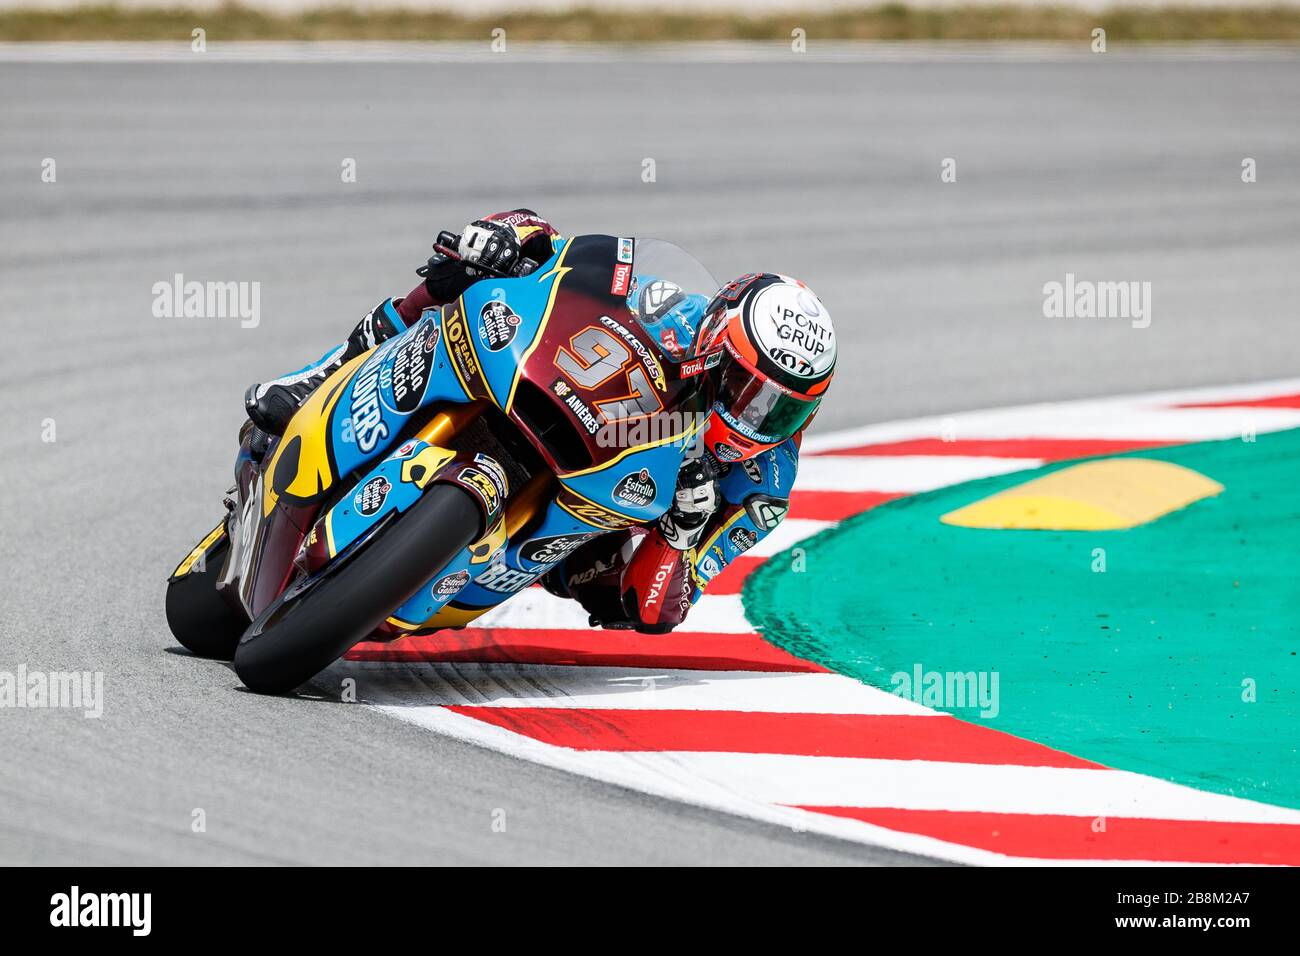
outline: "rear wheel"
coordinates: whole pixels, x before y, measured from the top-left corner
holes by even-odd
[[[435,484],[405,513],[335,569],[326,568],[316,580],[291,587],[251,624],[240,642],[234,656],[234,671],[249,689],[261,693],[287,693],[307,681],[372,633],[392,612],[481,534],[482,517],[478,506],[467,492],[451,484]]]
[[[248,625],[248,617],[235,609],[215,590],[229,549],[229,539],[224,535],[204,553],[202,565],[194,567],[181,577],[171,579],[167,587],[165,609],[169,627],[179,643],[198,656],[230,661],[233,657],[241,636]]]

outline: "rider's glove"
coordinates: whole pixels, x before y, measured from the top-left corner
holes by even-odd
[[[661,518],[658,527],[665,541],[676,550],[685,551],[695,547],[720,503],[720,494],[715,470],[707,458],[686,462],[679,473],[673,504]]]
[[[456,249],[469,275],[477,277],[497,274],[514,275],[522,260],[521,247],[516,231],[506,224],[481,218],[467,225],[461,233]]]

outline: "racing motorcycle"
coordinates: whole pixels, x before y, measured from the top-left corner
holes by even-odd
[[[676,361],[627,305],[637,276],[653,275],[708,297],[719,287],[706,268],[684,250],[664,240],[588,235],[557,241],[555,255],[526,276],[481,278],[454,303],[426,310],[409,329],[341,366],[307,398],[280,437],[258,457],[250,452],[251,425],[246,424],[223,520],[193,548],[168,579],[166,613],[174,637],[195,654],[232,660],[237,675],[251,691],[282,694],[302,685],[358,643],[462,627],[534,581],[590,538],[658,518],[672,503],[677,475],[711,400],[701,362]]]

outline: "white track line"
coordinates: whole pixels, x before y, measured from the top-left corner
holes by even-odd
[[[1044,403],[1012,408],[986,409],[869,425],[851,429],[808,435],[802,447],[808,453],[881,443],[939,437],[947,433],[959,439],[1004,438],[1064,438],[1201,441],[1239,436],[1244,426],[1254,424],[1258,433],[1300,426],[1300,410],[1238,407],[1222,409],[1172,409],[1168,406],[1187,403],[1257,399],[1300,392],[1300,379],[1285,379],[1265,383],[1140,394],[1107,399]],[[1179,424],[1184,415],[1191,415],[1186,424]],[[1020,424],[1031,423],[1036,434]]]
[[[1137,774],[1117,770],[954,763],[935,761],[738,753],[668,753],[644,754],[649,769],[663,763],[666,772],[688,772],[730,790],[767,802],[784,805],[861,806],[919,810],[973,811],[1020,814],[1056,814],[1087,817],[1114,817],[1300,824],[1300,811],[1203,791]],[[590,753],[596,758],[609,759],[609,753]]]
[[[800,490],[872,491],[898,493],[917,493],[980,478],[1000,475],[1040,466],[1041,459],[1027,459],[960,456],[905,455],[901,456],[860,457],[809,456],[801,458],[794,488]]]

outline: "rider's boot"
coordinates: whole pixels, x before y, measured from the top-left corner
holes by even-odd
[[[345,342],[333,349],[316,362],[295,372],[269,382],[251,385],[245,395],[245,407],[249,420],[260,430],[270,436],[281,436],[299,407],[332,373],[348,361],[401,332],[406,327],[393,300],[389,298],[362,319]]]

